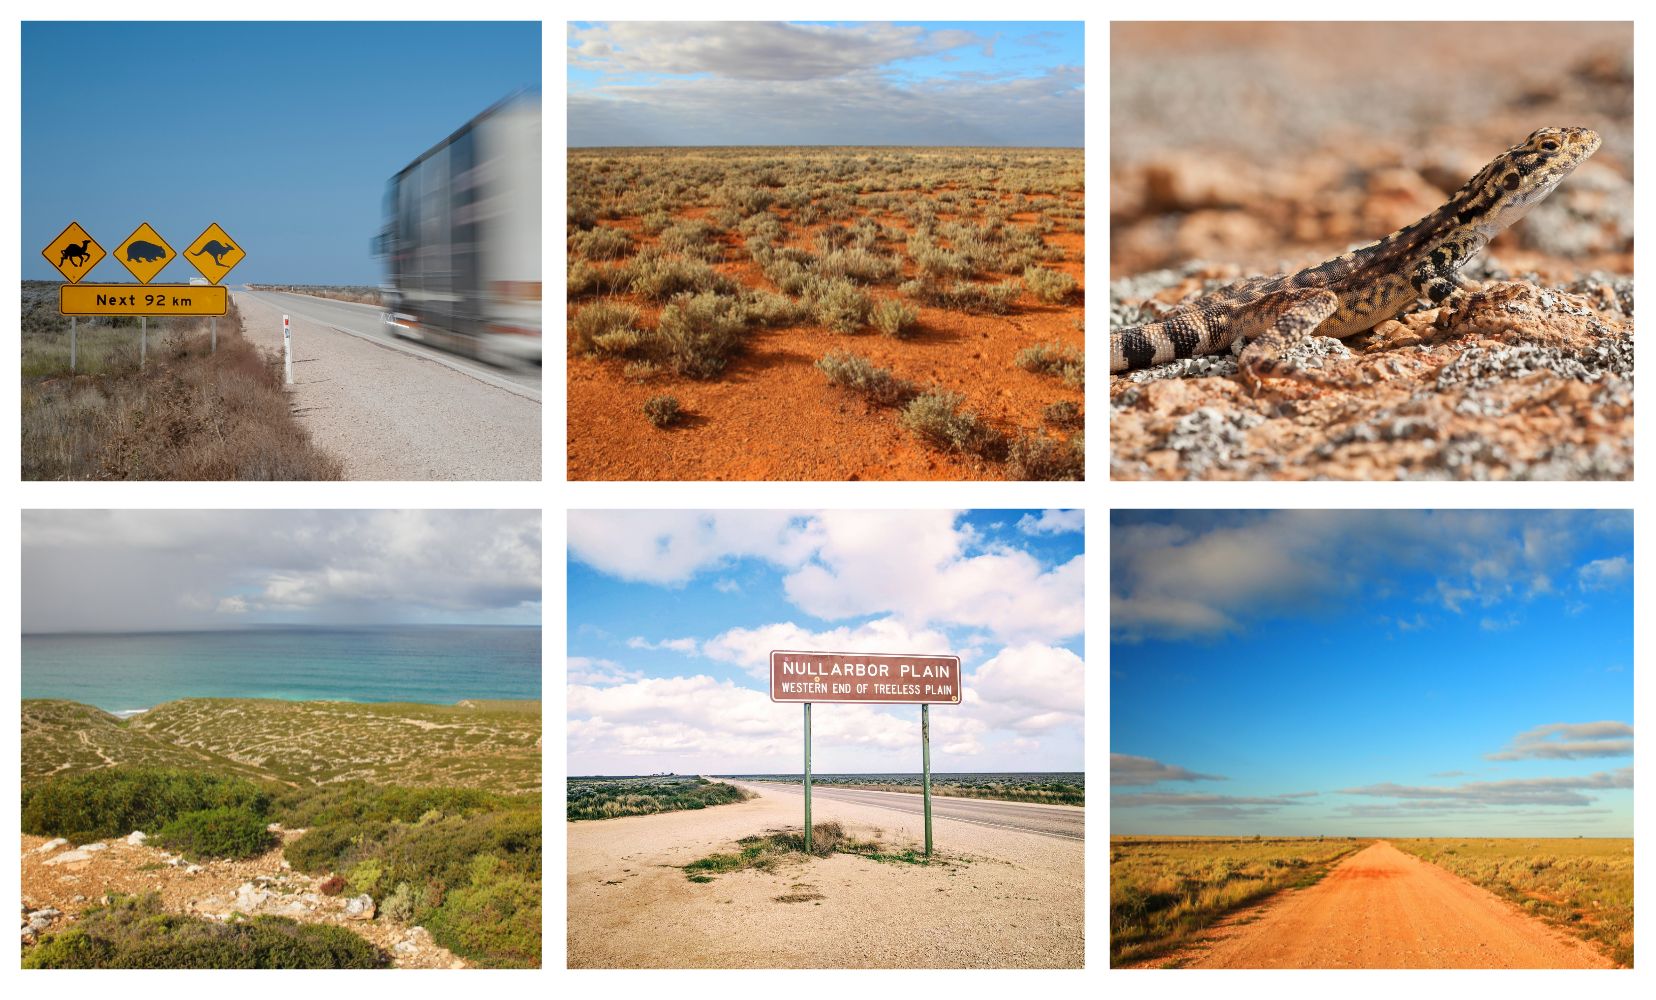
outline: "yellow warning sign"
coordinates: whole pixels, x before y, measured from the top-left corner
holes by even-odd
[[[41,251],[46,259],[71,283],[79,281],[107,254],[77,222],[71,222],[67,228]]]
[[[60,286],[60,312],[65,315],[106,316],[220,316],[227,312],[228,292],[224,286],[175,284],[142,285],[126,284],[74,284]]]
[[[185,259],[213,284],[218,284],[245,256],[243,249],[232,241],[228,235],[217,223],[213,223],[189,245],[185,252]]]
[[[176,253],[148,223],[143,223],[116,248],[114,256],[141,282],[147,284],[176,257]]]

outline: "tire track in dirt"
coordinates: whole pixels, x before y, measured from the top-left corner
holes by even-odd
[[[1281,894],[1272,902],[1219,925],[1204,947],[1181,964],[1191,968],[1609,968],[1613,963],[1585,942],[1567,936],[1527,915],[1499,897],[1448,872],[1379,841],[1337,864],[1323,881],[1302,891]]]

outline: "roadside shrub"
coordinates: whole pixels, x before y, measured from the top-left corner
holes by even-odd
[[[262,854],[274,847],[278,838],[267,829],[267,820],[244,807],[220,807],[182,814],[162,827],[155,837],[157,844],[195,860],[206,858],[248,858]]]
[[[1084,369],[1084,354],[1078,349],[1055,342],[1033,346],[1020,350],[1013,361],[1019,368],[1032,372],[1060,378],[1064,384],[1073,388],[1082,388],[1085,382]]]
[[[679,297],[661,311],[655,337],[669,365],[679,374],[702,379],[713,377],[723,371],[730,357],[739,351],[744,343],[748,320],[741,300],[711,292]]]
[[[447,893],[441,906],[424,921],[434,939],[462,957],[485,961],[497,967],[522,968],[539,967],[541,955],[541,888],[539,879],[511,870],[496,856],[484,854],[472,858],[468,882]]]
[[[270,810],[271,795],[248,780],[174,768],[122,766],[50,779],[22,791],[21,824],[24,833],[67,838],[79,842],[125,835],[136,830],[154,832],[184,814],[206,809],[237,808],[261,817]]]
[[[1064,302],[1075,291],[1077,284],[1074,278],[1066,273],[1034,266],[1030,266],[1023,270],[1023,283],[1041,301],[1055,304]]]
[[[839,333],[854,333],[866,326],[872,307],[872,300],[866,291],[844,279],[832,279],[811,288],[807,293],[811,301],[812,313],[817,322]]]
[[[1009,479],[1029,481],[1071,481],[1084,479],[1084,447],[1079,433],[1066,442],[1048,436],[1042,431],[1036,433],[1022,432],[1008,445],[1006,470]]]
[[[157,893],[136,897],[116,897],[110,904],[86,910],[72,927],[47,937],[23,953],[23,968],[45,968],[332,969],[386,968],[388,957],[364,938],[342,927],[322,924],[303,924],[289,918],[261,916],[245,922],[224,923],[166,912]]]
[[[949,450],[989,457],[998,441],[995,433],[970,410],[960,410],[965,395],[935,388],[916,397],[905,406],[899,415],[899,425],[934,445]]]
[[[631,352],[639,346],[640,335],[636,329],[638,310],[629,305],[606,302],[597,302],[581,308],[569,322],[569,342],[571,351],[583,354],[606,354],[619,355]]]
[[[856,391],[882,405],[898,405],[914,396],[914,387],[906,381],[896,377],[890,370],[876,367],[866,358],[849,352],[835,351],[816,361],[816,367],[823,372],[831,384]]]
[[[918,317],[917,309],[897,299],[883,299],[873,307],[871,318],[874,326],[887,335],[903,339],[912,335],[912,328]]]
[[[1049,425],[1058,428],[1066,429],[1079,427],[1083,425],[1083,418],[1080,405],[1074,401],[1064,400],[1046,406],[1043,410],[1043,421]]]
[[[653,253],[640,253],[634,257],[629,266],[629,287],[632,292],[650,300],[665,301],[676,295],[687,293],[711,292],[730,293],[736,290],[735,284],[703,261],[665,256]]]
[[[681,414],[680,404],[676,398],[670,395],[658,395],[647,400],[643,405],[643,411],[651,423],[658,428],[664,428],[676,422]]]
[[[571,241],[572,248],[582,256],[590,260],[600,260],[624,258],[631,253],[633,244],[631,237],[624,231],[609,227],[600,226],[577,234]]]

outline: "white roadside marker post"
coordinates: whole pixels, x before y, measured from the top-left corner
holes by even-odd
[[[293,385],[291,346],[291,337],[289,316],[284,314],[283,319],[284,350],[285,358],[285,382],[289,385]]]

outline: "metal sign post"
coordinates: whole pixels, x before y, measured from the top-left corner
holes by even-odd
[[[76,369],[76,341],[78,317],[71,317],[70,346],[70,366],[72,374]]]
[[[810,854],[812,843],[811,795],[811,704],[807,702],[804,706],[804,766],[803,779],[804,801],[804,845],[806,853]]]
[[[288,386],[293,384],[292,369],[291,340],[289,316],[284,314],[283,319],[284,352],[285,360],[285,382]]]
[[[216,317],[210,319],[210,353],[216,353]]]
[[[929,704],[922,703],[921,708],[923,759],[923,789],[924,811],[925,856],[931,856],[933,848],[931,790],[929,752]]]
[[[141,316],[141,344],[140,365],[141,369],[146,366],[147,352],[147,316]]]

